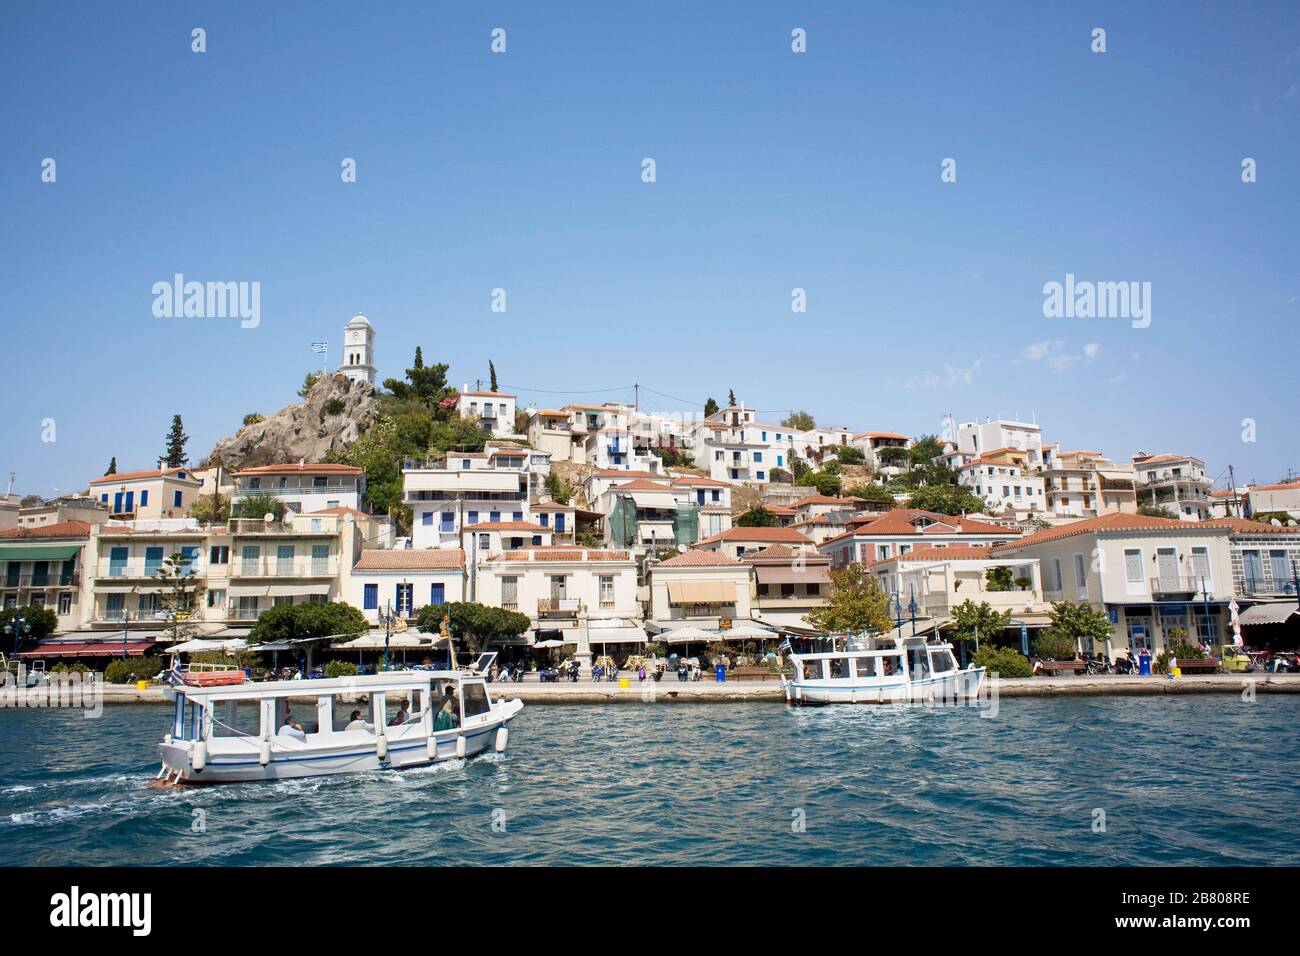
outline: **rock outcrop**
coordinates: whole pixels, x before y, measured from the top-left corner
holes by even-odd
[[[288,406],[259,422],[243,427],[234,436],[219,441],[203,464],[210,465],[220,464],[230,470],[263,465],[304,461],[317,463],[330,454],[344,451],[373,425],[378,415],[378,404],[373,386],[363,382],[354,382],[339,373],[318,379],[303,403]]]

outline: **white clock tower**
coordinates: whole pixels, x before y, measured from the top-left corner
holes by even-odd
[[[353,381],[365,381],[373,386],[377,370],[374,364],[374,341],[375,333],[372,325],[364,315],[358,314],[347,323],[344,332],[344,363],[340,366],[339,371]]]

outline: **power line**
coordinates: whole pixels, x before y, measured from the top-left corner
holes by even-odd
[[[543,389],[528,388],[519,386],[511,386],[503,383],[500,387],[518,392],[529,392],[545,394],[558,394],[562,395],[604,393],[630,390],[635,386],[631,385],[611,388],[593,389],[565,390]]]

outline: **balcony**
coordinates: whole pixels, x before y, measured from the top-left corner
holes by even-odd
[[[1240,593],[1249,596],[1296,596],[1295,583],[1291,580],[1268,579],[1260,577],[1237,578]]]
[[[252,560],[240,560],[231,563],[230,570],[230,578],[259,577],[277,578],[300,577],[334,577],[337,573],[338,563],[331,559],[282,559],[271,557]]]
[[[1167,575],[1149,578],[1150,590],[1153,596],[1164,595],[1193,595],[1201,591],[1201,578],[1197,576]]]
[[[337,535],[340,529],[340,518],[334,515],[322,516],[297,516],[280,521],[267,521],[255,518],[231,518],[227,523],[228,534],[243,536],[274,536]]]
[[[576,616],[584,610],[583,604],[579,598],[561,598],[553,597],[538,599],[537,610],[538,615]]]
[[[96,582],[108,579],[137,580],[159,579],[167,566],[161,562],[143,561],[116,563],[110,561],[97,564],[91,576]],[[192,572],[197,576],[203,574],[203,566],[197,561],[185,566],[185,572]]]
[[[76,587],[80,585],[80,572],[74,572],[70,574],[56,573],[43,575],[23,574],[5,577],[1,586],[6,589],[42,589],[68,587]]]

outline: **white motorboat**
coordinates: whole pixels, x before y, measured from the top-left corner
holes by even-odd
[[[263,682],[193,679],[176,685],[173,725],[159,747],[162,764],[157,780],[175,784],[229,783],[286,779],[322,775],[415,767],[475,755],[491,748],[503,753],[508,743],[508,725],[523,707],[523,701],[493,701],[483,676],[457,671],[406,671],[354,677]],[[454,701],[451,708],[443,707],[448,696]]]
[[[949,643],[927,643],[923,637],[908,637],[876,647],[874,639],[868,641],[868,648],[806,654],[790,653],[794,668],[794,677],[782,676],[781,683],[788,702],[801,704],[858,703],[887,703],[916,701],[973,700],[978,695],[984,676],[984,667],[960,668]]]

